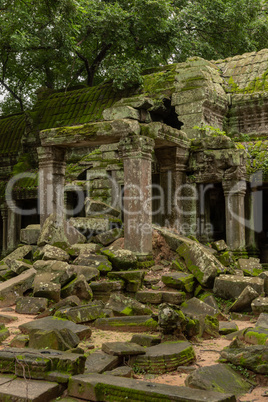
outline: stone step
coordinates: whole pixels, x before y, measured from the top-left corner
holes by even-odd
[[[19,379],[14,376],[4,375],[0,375],[0,401],[9,401],[32,402],[51,401],[52,399],[57,398],[62,394],[65,387],[55,382],[42,381],[36,380],[31,380]]]
[[[125,378],[121,378],[109,375],[92,374],[90,375],[81,375],[75,376],[69,381],[68,392],[69,396],[97,402],[119,402],[127,400],[134,402],[142,401],[149,402],[160,400],[167,402],[170,401],[209,402],[235,402],[236,399],[234,395],[188,388],[148,382]]]

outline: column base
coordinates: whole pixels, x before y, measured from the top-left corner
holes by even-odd
[[[246,258],[246,259],[248,258],[248,254],[246,250],[244,249],[238,249],[236,250],[231,250],[231,253],[232,251],[233,256],[236,260],[240,258]]]

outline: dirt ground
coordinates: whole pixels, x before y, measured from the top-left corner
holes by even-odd
[[[220,356],[220,352],[224,347],[228,346],[230,342],[223,337],[216,339],[205,340],[200,343],[193,343],[196,355],[196,361],[194,366],[198,367],[202,367],[216,364]],[[116,332],[110,331],[105,331],[93,328],[91,338],[82,346],[86,349],[91,349],[93,344],[95,350],[100,348],[104,342],[123,341],[129,341],[133,337],[131,333]],[[6,324],[10,332],[10,337],[5,340],[0,346],[0,349],[7,347],[16,334],[20,333],[18,326],[22,324],[33,320],[36,317],[32,315],[17,314],[14,307],[0,309],[0,314],[3,314],[17,317],[17,320],[10,324]],[[184,382],[188,374],[176,372],[160,375],[147,374],[138,378],[153,382],[179,386],[185,386]],[[244,395],[237,400],[240,402],[268,402],[268,378],[260,377],[262,379],[262,383],[254,388],[250,393]],[[238,325],[239,329],[243,329],[253,325],[250,321],[233,321]],[[266,392],[267,396],[263,396]]]

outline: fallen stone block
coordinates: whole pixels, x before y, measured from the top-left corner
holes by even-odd
[[[55,260],[64,262],[68,262],[70,258],[70,256],[67,252],[62,249],[58,247],[52,246],[48,244],[44,246],[40,253],[40,256],[42,256],[44,261],[49,260]]]
[[[115,356],[131,356],[142,355],[146,353],[145,348],[135,343],[129,342],[107,342],[102,344],[102,351],[110,355]]]
[[[252,277],[246,277],[234,275],[221,275],[215,279],[213,291],[215,295],[224,299],[230,299],[234,300],[238,298],[241,293],[247,286],[251,286],[260,296],[264,291],[264,280],[260,278]]]
[[[111,294],[111,295],[105,307],[108,309],[112,310],[115,316],[122,316],[145,315],[150,315],[152,314],[152,310],[148,307],[138,301],[133,299],[129,297],[125,297],[124,295],[120,294]]]
[[[246,346],[238,344],[235,348],[234,344],[232,347],[224,348],[220,353],[221,357],[234,365],[243,367],[253,371],[259,374],[266,374],[267,376],[268,370],[268,345],[254,345]]]
[[[110,219],[106,216],[105,218],[95,217],[76,217],[69,219],[69,223],[80,232],[84,234],[88,237],[94,236],[100,233],[105,232],[111,229],[111,223]]]
[[[136,294],[136,299],[140,302],[142,303],[159,304],[162,302],[162,291],[146,290],[147,291],[145,291],[141,290],[143,291],[138,291]]]
[[[63,393],[64,389],[63,385],[53,382],[34,380],[27,380],[21,379],[14,377],[6,375],[0,375],[0,399],[3,401],[13,401],[28,402],[49,401],[55,398],[57,398]]]
[[[78,335],[73,332],[68,328],[63,328],[59,330],[54,329],[38,330],[33,329],[29,334],[29,348],[36,349],[50,349],[64,351],[74,348],[76,348],[80,341]]]
[[[251,311],[251,304],[254,299],[258,298],[259,294],[252,287],[248,285],[244,289],[241,293],[237,298],[234,303],[230,306],[229,311]]]
[[[243,333],[243,340],[248,343],[250,344],[257,345],[265,345],[267,344],[268,334],[268,328],[265,328],[257,326],[254,328],[250,328],[246,329]]]
[[[206,303],[194,297],[181,304],[181,311],[186,315],[192,318],[197,318],[200,316],[204,315],[217,316],[218,314],[218,310],[217,310]]]
[[[130,270],[126,271],[119,271],[115,272],[113,271],[108,273],[107,276],[110,279],[119,279],[124,280],[124,281],[126,285],[126,290],[128,291],[132,291],[131,288],[132,284],[136,284],[136,292],[142,285],[144,280],[145,274],[145,270]]]
[[[224,321],[219,321],[219,331],[220,335],[227,335],[231,333],[233,333],[239,330],[239,329],[236,323],[232,322]]]
[[[12,261],[17,260],[22,260],[22,259],[31,257],[32,251],[32,246],[28,245],[24,245],[26,246],[19,247],[3,259],[2,262],[7,265],[11,268]]]
[[[124,289],[125,285],[124,280],[112,281],[105,280],[100,282],[95,282],[95,281],[90,283],[90,286],[92,290],[94,299],[101,300],[106,303],[109,299],[111,294],[113,293],[117,293]]]
[[[120,360],[118,356],[115,356],[109,355],[101,351],[96,351],[98,352],[94,352],[87,357],[85,365],[85,373],[98,373],[100,374],[108,370],[111,370],[115,368],[120,365],[121,359]]]
[[[84,252],[89,254],[91,253],[95,254],[96,252],[100,251],[101,247],[100,245],[93,243],[86,243],[84,244],[73,244],[71,247],[72,251],[73,249],[74,255],[72,256],[76,257],[74,256],[78,257],[80,253],[84,253]]]
[[[59,221],[56,215],[51,214],[45,221],[39,238],[37,243],[39,247],[44,246],[47,244],[65,243],[70,246],[71,245],[79,243],[85,243],[86,239],[70,222],[65,220]]]
[[[94,321],[98,318],[102,318],[109,317],[108,310],[104,308],[104,304],[100,301],[94,301],[89,303],[78,306],[66,308],[58,309],[54,315],[59,318],[64,318],[74,322],[78,324],[83,323]]]
[[[19,335],[15,335],[15,336],[11,341],[9,346],[12,348],[24,348],[28,347],[29,340],[29,336],[27,335],[21,334],[17,334]]]
[[[162,278],[163,283],[167,286],[186,292],[190,293],[193,291],[195,283],[195,279],[194,275],[185,273],[183,272],[171,272],[171,273],[163,275]]]
[[[114,242],[116,240],[121,237],[123,237],[124,233],[123,229],[119,228],[115,228],[110,230],[109,230],[106,232],[98,234],[100,235],[95,236],[93,240],[97,243],[99,243],[103,245],[103,246],[107,246]]]
[[[7,348],[0,351],[0,373],[11,373],[26,379],[40,379],[49,380],[53,377],[55,373],[58,373],[58,382],[68,382],[69,377],[72,375],[80,374],[84,372],[86,358],[84,355],[59,351],[50,349],[41,350],[31,349],[22,350],[21,348]]]
[[[97,319],[94,323],[95,328],[106,330],[114,331],[133,332],[133,333],[140,332],[157,331],[158,323],[154,320],[148,316],[132,316],[130,317],[123,317],[103,318]]]
[[[162,343],[158,345],[147,348],[145,354],[137,356],[136,358],[131,360],[131,366],[133,366],[134,371],[141,372],[146,372],[154,374],[162,374],[168,372],[174,371],[178,366],[183,365],[187,365],[195,360],[195,354],[193,348],[189,342],[181,341],[174,342]]]
[[[85,210],[86,216],[99,215],[108,214],[117,217],[119,217],[121,212],[117,209],[101,201],[92,199],[88,197],[85,200]]]
[[[29,225],[25,228],[20,230],[20,239],[21,243],[24,243],[30,245],[36,245],[38,241],[38,239],[40,235],[41,229],[40,224],[31,224],[33,225]]]
[[[73,264],[75,265],[79,265],[86,266],[98,269],[100,273],[105,274],[108,272],[112,271],[112,265],[108,258],[102,255],[94,255],[83,252],[84,253],[80,253],[78,257],[74,260]]]
[[[268,297],[259,297],[257,298],[256,298],[252,301],[251,306],[252,310],[254,314],[267,313],[268,313]]]
[[[141,400],[145,402],[150,402],[154,399],[164,400],[166,402],[173,401],[206,402],[204,401],[217,402],[236,402],[235,396],[230,394],[223,394],[210,391],[197,390],[186,387],[180,387],[137,380],[107,375],[93,374],[91,375],[80,375],[72,377],[68,385],[68,394],[73,397],[80,398],[97,402],[116,402],[128,399],[132,401],[137,400]]]
[[[175,291],[162,291],[162,302],[165,303],[171,303],[177,305],[179,305],[185,301],[186,297],[186,296],[185,292]]]
[[[261,266],[260,261],[258,258],[254,258],[250,257],[249,259],[238,259],[238,267],[243,271],[244,275],[249,276],[256,277],[260,275],[263,271],[262,264]]]
[[[48,299],[52,300],[56,302],[59,302],[61,294],[61,286],[59,283],[47,282],[47,280],[43,277],[47,275],[44,275],[40,274],[35,277],[33,285],[33,293],[34,297],[39,297]]]
[[[227,246],[224,240],[219,240],[217,241],[216,241],[211,244],[214,249],[219,252],[225,251],[227,248]]]
[[[0,343],[1,343],[6,339],[8,338],[10,334],[9,330],[5,327],[5,324],[0,324]]]
[[[111,246],[110,248],[106,249],[102,249],[102,254],[106,255],[112,264],[112,265],[115,270],[124,271],[129,269],[133,269],[138,268],[138,263],[137,256],[129,250],[121,249],[116,249]]]
[[[268,328],[268,314],[266,313],[261,313],[259,316],[259,317],[256,323],[256,327],[257,327],[260,326],[258,327]]]
[[[84,276],[87,282],[98,279],[100,276],[100,272],[97,268],[89,266],[75,265],[70,265],[74,272],[77,276],[81,275],[85,275]]]
[[[219,392],[222,393],[233,394],[237,396],[248,392],[252,385],[247,381],[236,371],[227,365],[221,364],[217,364],[206,367],[202,367],[197,369],[187,377],[185,381],[185,385],[189,387],[199,389]]]
[[[24,292],[32,288],[33,281],[36,273],[36,270],[33,268],[31,268],[19,275],[7,281],[0,284],[0,307],[10,306],[15,304],[16,300],[19,296],[23,296]]]
[[[13,323],[18,320],[18,317],[14,316],[7,315],[3,314],[0,314],[0,323],[6,324],[11,323]]]
[[[23,272],[29,269],[33,268],[33,266],[23,261],[13,260],[10,263],[10,267],[11,271],[13,271],[16,275],[20,275]]]
[[[185,263],[189,271],[194,275],[198,282],[202,285],[209,286],[213,285],[214,280],[218,274],[225,272],[225,268],[211,253],[207,251],[205,247],[194,241],[192,244],[185,243],[178,247],[177,251],[180,256],[184,258]]]
[[[161,343],[161,339],[157,336],[140,334],[136,334],[132,336],[131,341],[132,342],[137,344],[141,346],[144,346],[149,347],[157,345]]]
[[[92,290],[85,278],[84,275],[79,275],[79,276],[69,283],[64,287],[61,290],[61,298],[65,298],[69,296],[76,295],[81,300],[92,300],[93,296]]]
[[[132,378],[133,376],[133,372],[132,368],[125,366],[121,366],[111,371],[107,371],[106,370],[105,375],[109,375],[122,377],[127,378]]]
[[[81,341],[82,340],[90,338],[91,334],[91,330],[88,326],[76,324],[68,320],[63,319],[59,319],[55,317],[46,317],[35,320],[20,325],[19,328],[23,334],[29,334],[33,330],[42,330],[53,329],[60,330],[65,328],[69,329],[73,332],[78,335]]]
[[[48,305],[48,300],[47,298],[35,297],[21,297],[17,299],[15,311],[20,314],[27,314],[31,315],[31,314],[35,315],[45,311]]]
[[[81,304],[81,300],[76,296],[73,295],[61,300],[57,303],[54,304],[47,309],[42,313],[39,314],[38,319],[54,315],[55,312],[60,309],[77,306]]]

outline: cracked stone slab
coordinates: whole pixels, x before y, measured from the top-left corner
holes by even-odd
[[[191,389],[187,387],[182,387],[153,383],[146,381],[142,381],[114,376],[106,375],[93,374],[91,375],[80,375],[72,377],[68,386],[68,394],[73,397],[79,398],[96,402],[117,402],[127,400],[141,400],[144,402],[150,402],[153,400],[164,400],[165,402],[178,401],[182,402],[186,401],[193,402],[236,402],[235,396],[231,394],[226,394],[209,391]]]

